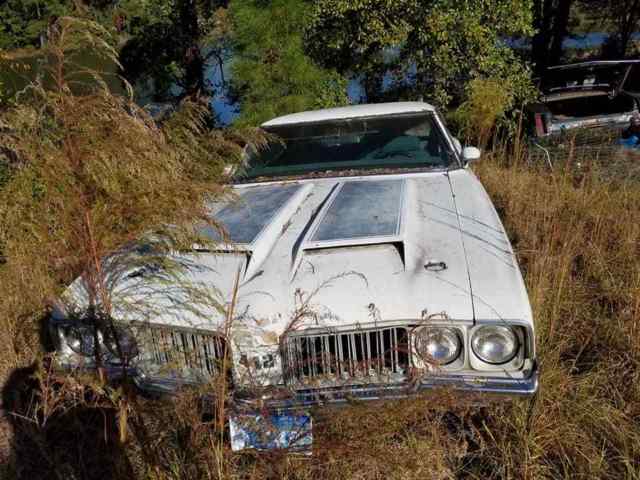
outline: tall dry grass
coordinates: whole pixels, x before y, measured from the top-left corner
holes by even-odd
[[[522,266],[536,320],[537,343],[541,367],[541,391],[532,404],[516,406],[505,415],[491,415],[487,422],[490,441],[486,444],[479,462],[492,466],[498,477],[529,478],[640,478],[640,185],[602,179],[596,169],[585,175],[572,168],[551,173],[524,167],[521,163],[504,168],[499,160],[479,165],[478,172],[502,216]]]
[[[640,479],[640,184],[605,179],[594,170],[576,172],[575,168],[552,171],[522,162],[525,151],[518,147],[495,153],[475,167],[503,219],[522,266],[535,316],[541,373],[539,393],[532,400],[475,406],[462,404],[446,392],[438,395],[381,404],[356,404],[340,409],[315,410],[315,448],[313,457],[303,458],[278,452],[233,454],[221,434],[219,419],[198,415],[198,398],[188,395],[174,403],[141,399],[128,419],[131,432],[124,443],[104,436],[107,447],[120,452],[116,471],[138,478],[168,479],[189,478],[287,478],[294,479],[445,478],[504,479],[577,478]],[[92,464],[86,449],[63,449],[69,440],[58,434],[59,445],[49,445],[51,457],[63,456],[67,470],[75,463],[75,478],[86,478]],[[31,464],[37,466],[41,452],[32,452]]]

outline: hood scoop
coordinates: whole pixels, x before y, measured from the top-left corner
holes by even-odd
[[[404,235],[404,208],[406,192],[406,182],[403,178],[392,180],[369,180],[347,181],[338,185],[315,218],[300,246],[294,253],[292,276],[294,276],[305,252],[315,250],[381,244],[393,244],[403,253]]]
[[[262,186],[248,187],[236,189],[237,198],[220,209],[212,216],[225,230],[226,235],[224,239],[220,232],[208,226],[204,228],[203,233],[215,241],[220,242],[217,250],[221,252],[245,252],[248,258],[243,279],[248,280],[258,273],[260,268],[270,253],[287,224],[310,193],[314,185],[310,183],[304,185],[294,184],[273,184]]]
[[[215,241],[224,242],[227,238],[236,248],[243,246],[251,246],[279,212],[302,187],[297,184],[290,184],[286,185],[272,185],[244,188],[237,191],[237,197],[218,211],[214,216],[215,220],[225,228],[226,239],[216,230],[208,226],[203,232]]]

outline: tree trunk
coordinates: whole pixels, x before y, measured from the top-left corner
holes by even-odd
[[[551,65],[559,63],[562,57],[563,49],[562,44],[568,33],[568,25],[572,2],[574,0],[559,0],[558,6],[556,10],[553,27],[553,39],[548,54],[548,59]]]
[[[618,35],[619,39],[619,57],[625,57],[628,50],[631,37],[640,19],[640,0],[633,0],[628,10],[624,14],[621,27]]]
[[[366,72],[363,79],[363,85],[366,97],[366,103],[375,103],[381,99],[382,91],[382,74],[376,68],[375,70]]]
[[[547,57],[551,34],[551,29],[553,17],[553,0],[534,0],[534,26],[537,31],[532,40],[532,57],[535,67],[535,71],[537,75],[541,76],[548,65]]]
[[[186,96],[197,97],[203,92],[205,84],[204,79],[204,63],[199,44],[201,34],[198,22],[198,13],[195,0],[181,0],[179,8],[182,33],[184,36],[184,44],[188,46],[185,52],[185,62],[184,66],[185,70],[184,87]]]

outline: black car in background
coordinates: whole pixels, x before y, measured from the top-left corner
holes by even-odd
[[[539,101],[528,105],[527,110],[531,133],[537,137],[552,137],[574,129],[613,128],[623,129],[628,126],[632,117],[639,112],[640,98],[640,60],[618,60],[614,61],[594,61],[549,67],[540,84],[542,95]]]

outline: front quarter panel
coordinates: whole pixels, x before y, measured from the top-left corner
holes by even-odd
[[[523,322],[533,333],[533,319],[528,296],[519,266],[508,237],[488,194],[474,174],[468,169],[451,172],[450,177],[460,219],[461,232],[466,252],[473,299],[474,315],[476,322],[507,322],[514,321]]]

